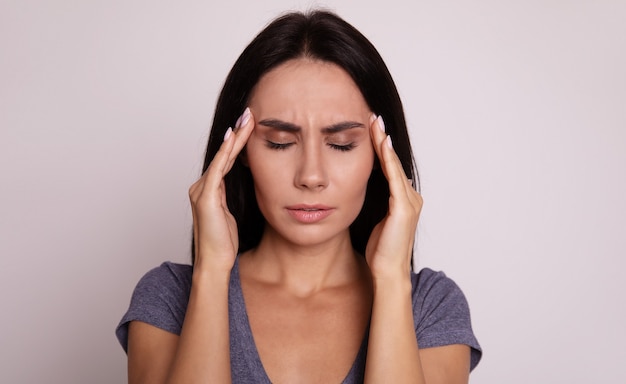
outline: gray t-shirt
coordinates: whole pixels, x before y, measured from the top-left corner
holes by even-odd
[[[482,355],[481,349],[472,331],[468,304],[463,294],[456,284],[441,272],[435,272],[429,269],[423,269],[417,274],[412,274],[412,292],[415,332],[419,347],[424,348],[456,344],[465,344],[471,347],[471,370],[477,365]],[[130,321],[141,321],[178,335],[181,331],[191,288],[192,266],[166,262],[160,266],[148,272],[139,282],[134,290],[129,308],[116,329],[116,335],[123,348],[127,351],[128,333],[128,325]],[[232,379],[233,383],[271,383],[261,362],[251,331],[241,287],[237,259],[231,274],[229,292],[230,347]],[[367,335],[366,335],[353,365],[342,384],[362,383],[363,379],[367,349]]]

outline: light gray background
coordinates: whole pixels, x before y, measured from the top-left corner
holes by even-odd
[[[624,275],[626,243],[626,2],[605,0],[455,1],[345,1],[327,3],[371,39],[388,63],[404,101],[422,181],[425,205],[419,227],[418,264],[444,270],[463,287],[471,306],[475,331],[486,352],[472,379],[472,383],[624,383],[626,288]],[[112,333],[140,276],[166,259],[187,263],[191,225],[186,189],[197,178],[216,96],[229,67],[253,35],[282,10],[305,9],[315,3],[292,1],[38,1],[0,0],[0,256],[0,383],[122,383],[126,378],[125,356]]]

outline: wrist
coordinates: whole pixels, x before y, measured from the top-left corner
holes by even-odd
[[[403,269],[398,269],[392,274],[390,270],[385,273],[372,274],[372,280],[374,292],[376,294],[383,292],[407,293],[410,295],[412,287],[410,271],[407,271]]]
[[[228,286],[232,269],[232,267],[211,265],[208,263],[198,260],[193,267],[192,283],[196,285],[224,285]]]
[[[373,258],[372,262],[368,263],[373,280],[378,280],[382,282],[387,281],[394,281],[401,280],[406,278],[410,280],[411,269],[410,265],[399,260],[392,262],[382,262],[381,258]]]

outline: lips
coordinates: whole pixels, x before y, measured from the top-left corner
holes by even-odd
[[[301,223],[307,224],[311,224],[319,222],[326,218],[334,212],[334,208],[323,205],[316,204],[312,205],[304,204],[295,205],[286,207],[287,211],[295,220]]]

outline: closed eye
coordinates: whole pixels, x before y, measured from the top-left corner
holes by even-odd
[[[354,142],[342,145],[330,143],[328,145],[333,149],[344,152],[352,150],[355,146],[356,146]]]
[[[266,140],[266,144],[268,147],[268,148],[276,150],[284,150],[294,144],[295,143],[279,143],[273,142],[269,140]]]
[[[284,150],[290,147],[295,143],[292,142],[286,143],[282,143],[274,142],[266,139],[266,144],[268,148],[275,150]],[[357,145],[354,143],[342,144],[338,144],[328,143],[328,146],[333,149],[338,151],[345,152],[352,150]]]

